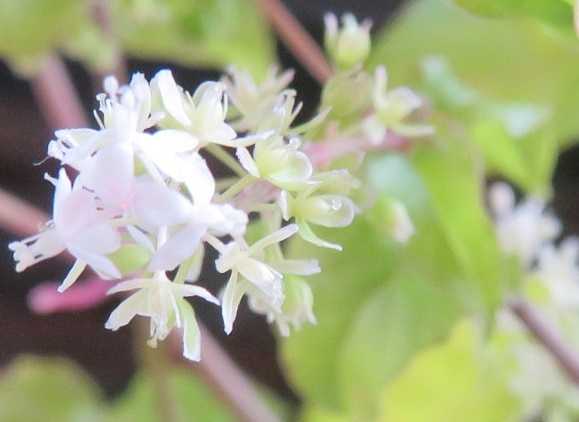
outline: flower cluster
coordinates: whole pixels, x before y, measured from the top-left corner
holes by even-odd
[[[150,345],[164,339],[173,328],[183,328],[184,357],[194,360],[200,359],[200,336],[193,309],[185,298],[197,296],[221,306],[225,332],[231,332],[240,302],[246,295],[251,309],[264,315],[287,336],[290,326],[298,327],[305,322],[314,323],[312,291],[302,278],[320,271],[317,261],[285,259],[280,243],[296,234],[318,246],[340,249],[338,245],[319,239],[313,226],[344,227],[352,222],[357,209],[347,195],[356,183],[345,169],[316,172],[309,158],[302,150],[301,135],[323,119],[323,114],[304,125],[294,127],[293,122],[299,111],[295,91],[288,89],[292,74],[272,71],[262,84],[256,84],[248,74],[234,70],[221,81],[203,83],[191,94],[177,84],[169,70],[161,70],[148,82],[142,74],[135,74],[128,85],[122,86],[111,76],[104,81],[105,93],[98,95],[99,111],[94,113],[100,129],[69,129],[57,131],[48,148],[48,155],[63,164],[57,178],[45,176],[55,187],[53,215],[40,234],[9,245],[14,254],[18,272],[67,250],[76,260],[58,290],[63,292],[77,280],[85,268],[89,267],[103,279],[123,280],[110,289],[110,293],[133,291],[110,315],[105,327],[115,330],[127,324],[137,315],[150,318]],[[219,255],[214,264],[218,272],[231,274],[219,300],[196,283],[207,246],[214,248]],[[216,181],[204,157],[209,153],[231,168],[236,177]],[[250,244],[246,234],[251,215],[260,217],[266,231],[262,237]]]
[[[579,345],[577,312],[579,308],[579,240],[573,236],[559,240],[562,230],[561,224],[554,214],[548,210],[546,202],[538,197],[528,197],[516,205],[515,195],[510,186],[504,183],[496,183],[490,187],[489,204],[494,215],[498,241],[504,252],[517,259],[523,278],[526,282],[523,288],[537,304],[543,313],[563,331],[567,340]],[[527,331],[508,311],[499,312],[498,323],[499,332],[511,339],[512,349],[517,366],[512,378],[511,389],[522,400],[527,416],[531,418],[537,415],[545,406],[549,407],[554,399],[575,409],[578,395],[575,389],[540,345],[529,339]],[[535,381],[541,379],[540,384]]]
[[[222,80],[204,82],[191,94],[176,83],[170,70],[160,70],[149,82],[141,73],[134,74],[127,85],[120,86],[116,78],[106,77],[95,115],[99,128],[57,130],[47,152],[62,165],[57,177],[45,176],[55,187],[53,217],[39,234],[11,244],[18,272],[67,250],[76,261],[59,287],[60,293],[75,283],[87,266],[104,279],[120,281],[109,292],[132,292],[111,314],[105,326],[115,331],[139,315],[150,319],[150,345],[155,345],[176,328],[183,329],[184,357],[194,360],[200,359],[200,336],[193,309],[185,298],[196,296],[221,306],[225,332],[231,333],[239,305],[245,296],[250,309],[265,316],[284,335],[306,323],[315,323],[312,291],[302,277],[320,272],[316,259],[286,259],[281,242],[295,235],[319,247],[340,250],[342,246],[321,238],[316,227],[337,228],[350,225],[358,211],[349,194],[359,185],[347,170],[329,166],[337,157],[383,147],[388,136],[424,136],[434,132],[430,126],[415,123],[416,112],[424,102],[407,87],[386,91],[386,72],[381,66],[373,76],[362,69],[370,48],[369,21],[359,25],[353,16],[345,16],[340,27],[336,18],[327,17],[326,49],[336,66],[336,74],[325,84],[319,114],[306,123],[293,124],[301,109],[294,90],[288,88],[293,72],[280,73],[273,67],[260,84],[242,70],[230,69]],[[207,246],[219,254],[214,263],[217,272],[229,274],[229,280],[217,299],[197,283]],[[392,236],[403,243],[413,234],[413,227],[403,206],[393,200],[380,215]],[[205,160],[208,155],[222,162],[235,176],[216,180]],[[353,100],[351,92],[360,92]]]

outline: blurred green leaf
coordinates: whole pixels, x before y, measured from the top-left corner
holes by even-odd
[[[192,420],[209,422],[234,421],[235,419],[211,393],[198,377],[177,368],[167,368],[168,384],[167,382],[168,395],[173,402],[177,421],[183,422]],[[127,391],[118,401],[113,404],[106,420],[108,422],[158,422],[160,417],[156,407],[158,399],[152,379],[144,371],[134,377]]]
[[[462,87],[455,87],[455,104],[466,106],[477,102],[479,93],[484,93],[485,97],[495,99],[495,103],[536,105],[551,111],[553,136],[561,147],[568,145],[579,131],[579,120],[576,115],[579,108],[579,51],[576,40],[555,36],[536,23],[522,20],[481,19],[444,0],[417,0],[377,39],[371,62],[374,66],[386,62],[393,85],[406,84],[415,87],[420,86],[422,79],[419,65],[425,57],[439,56],[448,61],[454,71],[466,85]],[[544,3],[560,3],[566,7],[560,0],[544,0]],[[498,3],[503,0],[489,2],[485,0],[479,4]],[[426,93],[431,93],[428,86],[424,86]]]
[[[563,0],[454,0],[463,7],[474,13],[488,16],[505,17],[520,17],[533,18],[568,33],[572,33],[573,21],[573,14],[571,4]]]
[[[112,39],[99,28],[91,16],[91,2],[87,0],[0,0],[0,55],[7,59],[20,71],[32,73],[36,70],[43,55],[59,49],[101,71],[106,71],[114,65],[117,49],[124,49],[128,55],[145,59],[169,61],[190,65],[222,68],[230,64],[246,68],[256,76],[261,76],[274,60],[273,40],[254,3],[243,0],[122,0],[106,2],[111,5],[111,24],[113,35],[118,39]]]
[[[446,113],[446,117],[456,123],[461,122],[464,126],[465,138],[470,139],[479,146],[484,158],[487,171],[491,173],[497,173],[509,179],[525,190],[534,194],[545,195],[550,193],[551,180],[558,151],[556,136],[558,130],[550,120],[552,115],[547,108],[536,105],[520,103],[504,103],[482,95],[456,77],[446,62],[441,57],[430,57],[423,61],[423,68],[426,90],[431,96],[437,114]]]
[[[409,269],[392,277],[386,286],[378,288],[367,300],[356,317],[352,328],[340,352],[340,384],[350,412],[355,420],[375,420],[375,408],[380,392],[389,380],[420,350],[434,341],[444,338],[458,314],[456,305],[446,291],[436,287],[427,279],[428,275],[418,269],[414,275]]]
[[[75,365],[66,359],[56,358],[44,358],[26,356],[16,359],[2,374],[0,381],[0,421],[5,422],[44,422],[48,421],[69,422],[96,422],[102,420],[99,391],[86,375]]]
[[[275,60],[273,39],[270,34],[254,3],[243,0],[122,0],[114,3],[114,26],[121,41],[128,54],[145,59],[172,61],[186,65],[222,67],[233,64],[246,69],[256,76],[262,76],[269,65]]]
[[[467,420],[475,422],[500,422],[518,420],[519,404],[511,395],[507,389],[505,363],[492,354],[485,354],[485,347],[480,348],[480,341],[472,324],[464,321],[454,329],[452,337],[444,344],[430,348],[418,355],[406,370],[384,390],[381,421],[388,422],[395,421],[418,422],[457,422]]]
[[[453,139],[452,135],[447,134],[446,143],[438,147],[426,146],[418,149],[413,158],[413,163],[429,191],[433,206],[449,246],[463,271],[470,291],[471,309],[482,311],[489,317],[502,300],[503,279],[502,268],[502,259],[490,220],[486,213],[483,201],[484,193],[484,175],[483,170],[472,147],[463,141]]]
[[[317,325],[304,327],[284,340],[282,347],[283,360],[290,380],[297,388],[299,392],[313,402],[321,404],[331,409],[340,407],[337,373],[338,353],[346,333],[361,305],[385,279],[393,264],[391,247],[374,231],[372,226],[360,218],[351,226],[342,230],[334,230],[331,234],[324,232],[325,238],[342,245],[344,249],[342,253],[316,248],[299,240],[292,241],[291,248],[294,256],[317,256],[323,271],[310,280],[315,299],[314,310],[318,321]]]

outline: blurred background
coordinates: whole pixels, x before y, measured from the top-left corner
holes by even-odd
[[[178,82],[190,90],[203,80],[219,78],[224,66],[231,63],[262,75],[268,64],[277,60],[283,68],[297,69],[293,85],[305,105],[301,118],[308,118],[316,109],[321,89],[274,36],[250,0],[112,0],[111,33],[102,33],[94,23],[94,2],[73,0],[0,0],[0,186],[48,212],[51,206],[52,192],[42,178],[45,172],[54,173],[56,166],[50,161],[44,162],[47,143],[52,138],[52,129],[36,104],[32,80],[38,57],[53,48],[63,53],[69,70],[87,113],[94,109],[99,76],[106,72],[118,51],[125,50],[128,74],[139,71],[149,77],[162,68],[170,66]],[[543,24],[527,20],[499,20],[477,17],[446,0],[334,0],[285,0],[287,6],[318,41],[322,41],[324,13],[352,12],[359,18],[371,18],[376,41],[370,63],[387,63],[393,82],[426,87],[420,64],[428,56],[443,57],[462,81],[496,101],[554,105],[558,111],[559,140],[563,151],[556,162],[554,176],[554,206],[569,233],[579,233],[579,149],[572,146],[579,123],[579,42]],[[47,261],[23,273],[15,273],[11,255],[5,246],[0,249],[0,363],[6,375],[11,361],[26,354],[69,358],[88,374],[86,400],[83,387],[79,387],[79,401],[91,402],[90,393],[112,402],[134,387],[137,366],[131,330],[105,331],[104,322],[115,305],[114,300],[84,311],[41,315],[32,313],[28,305],[29,291],[43,282],[62,280],[66,267],[56,260]],[[288,415],[295,415],[304,393],[295,389],[281,366],[276,338],[265,321],[243,307],[231,336],[223,335],[218,309],[201,304],[196,308],[200,317],[239,366],[285,401]],[[74,395],[77,381],[45,362],[21,361],[20,373],[10,386],[0,378],[0,408],[15,397],[15,384],[31,391],[43,382]],[[202,279],[211,292],[217,292],[226,280],[207,264]],[[0,410],[0,422],[37,419],[21,419]],[[18,237],[0,230],[0,241],[4,245]],[[33,374],[37,365],[43,375],[57,371],[51,382]],[[223,420],[216,415],[189,420]],[[111,420],[149,420],[128,418],[121,419],[122,410]],[[70,419],[45,420],[94,420],[75,415]],[[112,33],[117,39],[112,44],[108,38]],[[219,168],[218,162],[210,162],[211,168]]]

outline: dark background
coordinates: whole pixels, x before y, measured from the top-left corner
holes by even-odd
[[[11,256],[7,248],[3,245],[0,249],[0,364],[4,365],[19,353],[54,354],[69,356],[82,365],[97,381],[109,397],[113,397],[126,387],[135,368],[131,335],[131,330],[126,328],[114,333],[104,329],[104,322],[116,303],[108,302],[95,309],[83,312],[41,316],[31,314],[26,304],[27,294],[32,287],[47,280],[60,281],[67,269],[57,261],[47,261],[20,274],[15,273]],[[48,211],[52,200],[52,189],[41,179],[44,172],[55,173],[55,165],[51,161],[34,166],[45,157],[46,147],[52,135],[36,105],[29,84],[11,74],[8,68],[0,63],[0,186]],[[213,332],[241,367],[288,398],[299,400],[284,381],[276,361],[275,339],[264,320],[242,308],[236,322],[236,328],[230,336],[224,336],[218,309],[200,302],[195,304],[199,316]],[[379,30],[402,5],[402,1],[327,1],[293,0],[285,2],[311,33],[320,41],[323,29],[323,14],[328,11],[339,13],[350,11],[360,18],[372,18],[375,30]],[[555,178],[555,208],[571,232],[579,232],[579,212],[575,206],[577,202],[579,173],[579,150],[571,150],[561,156]],[[193,87],[204,79],[219,77],[219,72],[210,70],[196,71],[166,63],[129,60],[129,72],[142,71],[149,77],[158,69],[169,66],[173,69],[177,80],[186,87]],[[319,87],[290,56],[283,46],[278,43],[280,60],[284,68],[295,68],[297,72],[294,84],[305,104],[305,117],[315,107],[319,94]],[[87,110],[91,110],[95,105],[92,80],[83,68],[75,63],[67,63]],[[224,282],[223,276],[214,272],[207,264],[202,278],[206,287],[215,293]],[[0,244],[5,245],[15,237],[0,231]],[[218,163],[210,162],[213,169]]]

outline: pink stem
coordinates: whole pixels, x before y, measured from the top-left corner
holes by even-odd
[[[322,84],[330,78],[333,72],[322,51],[316,42],[293,15],[288,10],[280,0],[256,0],[263,13],[285,44],[313,77]]]

